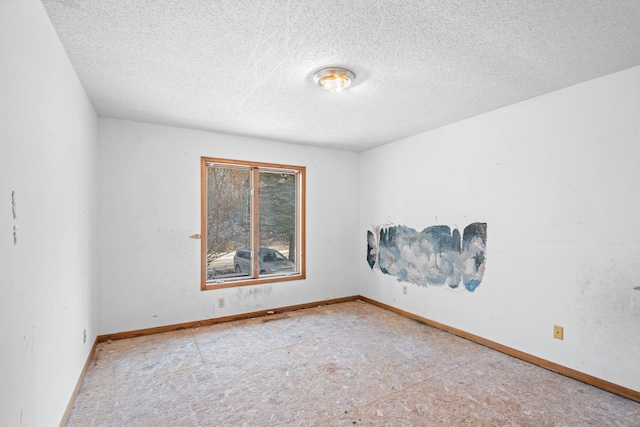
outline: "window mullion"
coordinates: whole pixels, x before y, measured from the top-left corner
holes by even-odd
[[[252,274],[252,278],[259,278],[259,244],[260,246],[259,237],[259,168],[252,168],[251,171],[251,228]]]

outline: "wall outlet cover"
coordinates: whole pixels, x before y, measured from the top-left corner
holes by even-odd
[[[561,326],[554,325],[554,338],[559,340],[563,340],[563,327]]]

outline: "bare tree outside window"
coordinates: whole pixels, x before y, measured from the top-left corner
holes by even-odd
[[[296,225],[296,175],[289,173],[260,172],[260,239],[261,245],[277,249],[284,253],[290,261],[295,261]]]
[[[207,167],[207,241],[208,245],[207,256],[211,258],[217,258],[226,253],[240,247],[249,247],[251,239],[251,193],[250,170],[221,167]]]

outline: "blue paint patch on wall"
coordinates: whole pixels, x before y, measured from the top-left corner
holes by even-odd
[[[430,226],[420,232],[403,225],[376,228],[375,232],[367,231],[367,262],[372,270],[377,266],[382,273],[397,277],[398,281],[414,283],[420,286],[434,285],[439,286],[447,285],[451,288],[458,288],[461,282],[468,291],[473,292],[481,283],[485,268],[487,223],[472,223],[465,228],[461,239],[460,232],[445,225]]]
[[[481,280],[480,280],[473,279],[468,282],[465,283],[465,288],[471,292],[472,292],[476,289],[481,282]]]
[[[375,265],[377,257],[377,246],[376,239],[374,235],[371,231],[367,231],[367,261],[371,269],[373,269]]]

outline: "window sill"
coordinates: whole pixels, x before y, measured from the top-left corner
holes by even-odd
[[[294,281],[299,280],[303,280],[306,278],[304,274],[299,273],[297,274],[279,276],[269,276],[255,279],[253,278],[249,279],[227,280],[213,281],[207,282],[204,286],[200,287],[202,291],[236,287],[256,285],[272,283]]]

